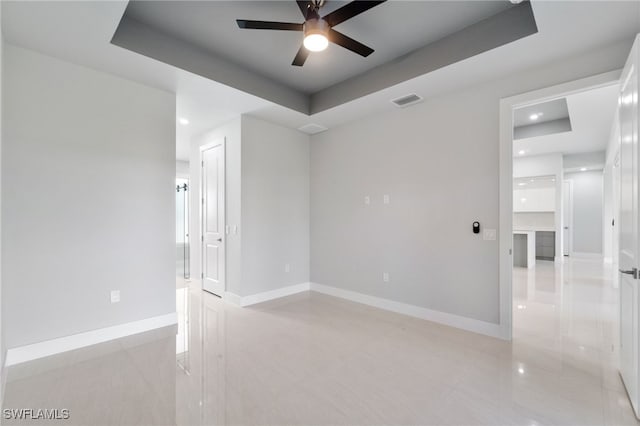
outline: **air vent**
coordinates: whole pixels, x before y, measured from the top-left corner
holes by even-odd
[[[409,106],[417,103],[422,101],[424,99],[416,94],[410,94],[405,96],[404,96],[391,100],[392,103],[401,108]]]
[[[309,134],[315,134],[328,130],[328,128],[314,123],[311,123],[298,128],[299,131]]]

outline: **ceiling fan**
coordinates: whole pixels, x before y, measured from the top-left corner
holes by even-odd
[[[240,28],[245,29],[300,31],[304,33],[303,44],[298,51],[292,63],[295,66],[302,66],[311,52],[318,52],[327,48],[330,41],[364,57],[369,56],[375,50],[333,29],[333,27],[366,11],[386,1],[353,1],[321,18],[319,12],[326,0],[313,0],[309,1],[297,0],[296,2],[306,22],[300,24],[294,23],[248,20],[237,19],[237,23]]]

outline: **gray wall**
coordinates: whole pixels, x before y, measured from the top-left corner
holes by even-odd
[[[472,221],[479,220],[484,228],[498,228],[499,186],[499,100],[505,97],[599,73],[621,68],[630,46],[619,44],[580,56],[560,60],[539,69],[525,70],[509,78],[429,99],[410,108],[392,110],[312,136],[311,161],[311,281],[488,322],[499,323],[499,262],[497,241],[486,241],[471,232]],[[390,273],[390,283],[383,283],[382,272]],[[391,204],[384,205],[381,198],[389,193]],[[362,201],[367,194],[372,198],[369,206]]]
[[[603,222],[603,175],[602,171],[585,171],[587,172],[569,173],[565,174],[565,180],[569,180],[573,182],[573,190],[572,194],[573,204],[573,231],[572,235],[573,239],[572,252],[595,254],[602,254]]]
[[[171,94],[16,47],[5,46],[2,176],[2,258],[3,306],[7,347],[10,348],[175,312],[175,180],[175,97]],[[110,304],[110,290],[121,290],[121,303]]]
[[[289,129],[247,116],[242,116],[242,251],[243,285],[240,295],[245,296],[301,283],[309,282],[309,167],[310,155],[309,136],[298,131]],[[290,272],[285,272],[285,264],[290,264]]]
[[[222,138],[226,139],[226,223],[230,231],[226,238],[226,291],[241,296],[247,296],[309,281],[309,158],[310,154],[309,137],[302,133],[245,115],[194,138],[191,145],[191,230],[199,230],[193,234],[191,253],[192,277],[199,277],[201,270],[200,245],[197,241],[201,232],[199,196],[200,163],[199,154],[200,146]],[[285,264],[290,264],[290,272],[285,272]]]
[[[540,123],[517,127],[514,128],[514,139],[520,139],[536,137],[558,133],[567,132],[572,131],[570,118],[564,118]]]
[[[3,401],[4,387],[4,363],[6,347],[5,340],[5,323],[3,319],[2,302],[2,266],[0,261],[0,401]],[[1,163],[2,141],[2,136],[3,132],[2,127],[2,103],[3,71],[4,42],[2,32],[2,18],[1,13],[2,7],[0,7],[0,236],[2,235],[1,226],[2,197],[1,188]],[[2,248],[0,239],[0,259],[1,259]]]

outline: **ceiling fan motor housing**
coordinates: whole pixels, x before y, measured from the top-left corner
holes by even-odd
[[[328,38],[328,33],[330,28],[327,22],[321,18],[316,19],[310,19],[306,21],[303,25],[304,35],[306,37],[311,35],[316,34],[322,35]]]

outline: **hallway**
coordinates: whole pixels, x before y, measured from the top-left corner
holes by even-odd
[[[600,406],[595,404],[600,400],[604,419],[609,424],[635,424],[632,411],[617,369],[619,353],[618,315],[618,289],[614,287],[613,266],[594,259],[565,258],[565,263],[556,267],[552,261],[538,261],[535,269],[514,268],[514,314],[513,351],[514,359],[521,360],[524,375],[534,371],[553,376],[558,385],[554,390],[561,394],[566,392],[567,403],[576,405],[589,401],[595,416]]]

